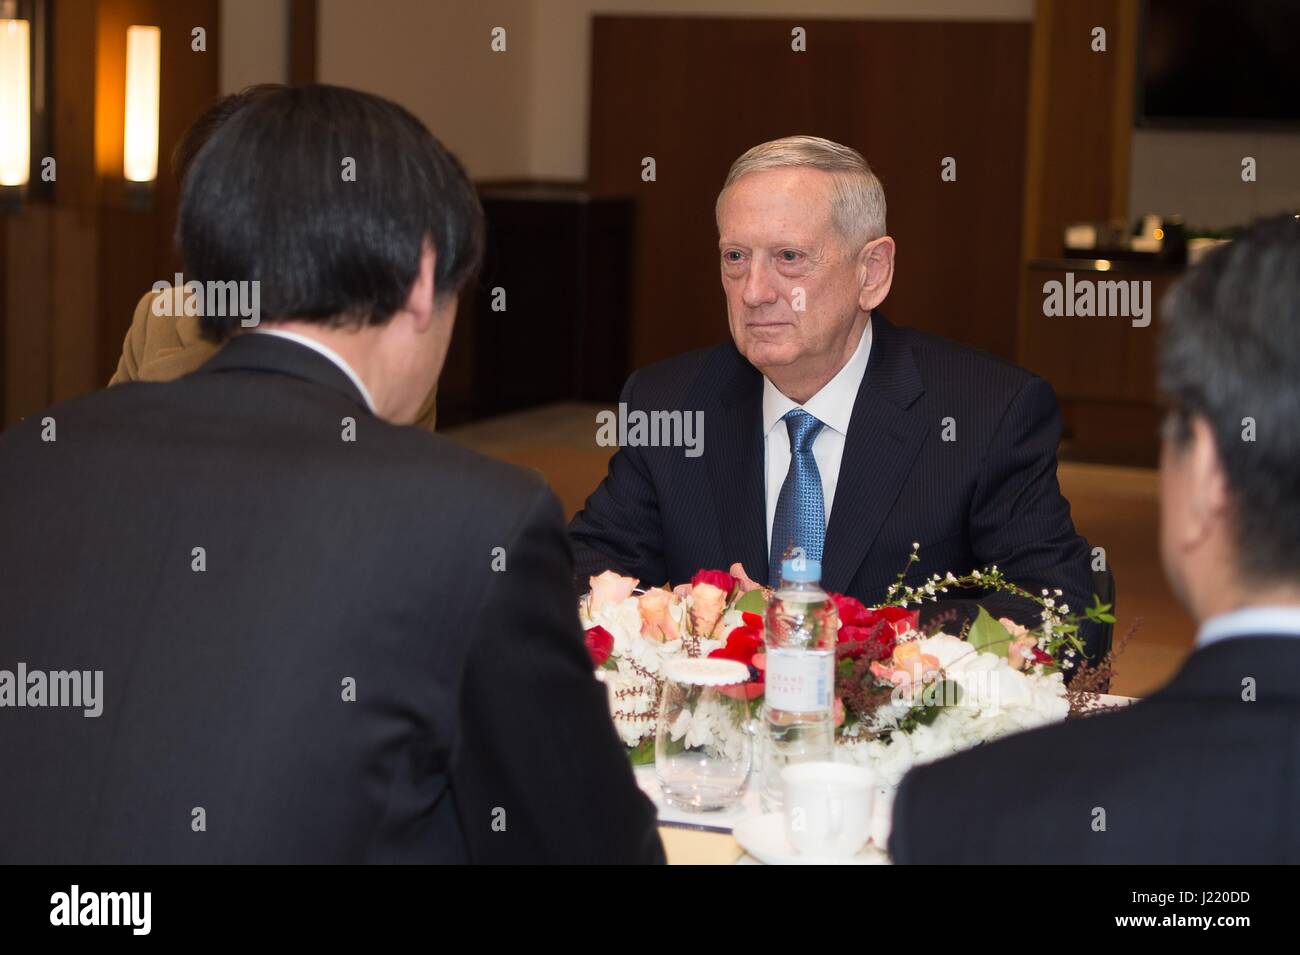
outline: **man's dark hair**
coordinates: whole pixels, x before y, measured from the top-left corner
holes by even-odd
[[[1171,408],[1172,440],[1181,445],[1189,438],[1191,417],[1200,416],[1209,424],[1231,488],[1240,573],[1270,582],[1300,580],[1300,219],[1290,215],[1256,222],[1227,245],[1214,250],[1170,290],[1162,305],[1163,333],[1160,362],[1160,388]]]
[[[460,291],[480,266],[484,239],[483,213],[475,191],[459,161],[406,109],[381,97],[339,87],[319,85],[276,90],[251,98],[217,127],[195,157],[183,184],[177,236],[188,279],[200,282],[259,282],[260,320],[295,319],[347,326],[382,324],[403,306],[417,277],[424,241],[436,251],[435,294],[440,297]],[[238,330],[241,316],[204,316],[202,329],[209,338],[223,341]]]
[[[173,150],[171,157],[171,166],[174,178],[179,183],[183,183],[185,176],[201,148],[221,125],[241,107],[261,96],[286,88],[281,84],[257,84],[219,98],[212,102],[184,132]]]

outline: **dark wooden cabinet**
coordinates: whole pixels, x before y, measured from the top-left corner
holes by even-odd
[[[1154,465],[1158,454],[1157,430],[1160,417],[1156,380],[1157,347],[1159,332],[1159,302],[1183,270],[1155,265],[1113,262],[1100,269],[1094,259],[1070,260],[1033,260],[1024,271],[1019,342],[1019,362],[1051,383],[1061,404],[1063,424],[1063,457],[1108,463]],[[1102,315],[1047,315],[1044,308],[1047,283],[1058,282],[1065,289],[1068,275],[1073,275],[1077,294],[1083,282],[1093,283],[1094,290],[1107,282],[1150,282],[1145,294],[1150,324],[1134,326],[1132,316]]]
[[[634,212],[630,197],[593,197],[580,189],[550,186],[482,189],[481,196],[488,224],[487,252],[481,278],[462,302],[439,396],[439,424],[443,427],[561,400],[615,402],[628,373],[628,341]]]

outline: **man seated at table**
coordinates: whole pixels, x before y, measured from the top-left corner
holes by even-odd
[[[479,265],[484,227],[476,194],[459,163],[410,112],[375,95],[312,85],[269,92],[240,108],[213,132],[184,180],[178,234],[187,274],[196,282],[260,283],[261,323],[250,330],[226,310],[204,311],[204,332],[228,343],[197,372],[168,383],[125,383],[33,415],[0,436],[0,664],[27,673],[19,685],[0,671],[0,862],[662,862],[653,807],[638,789],[583,642],[571,595],[571,567],[558,501],[538,478],[412,426],[445,361],[459,292]]]
[[[1300,220],[1290,216],[1257,224],[1209,256],[1173,289],[1164,303],[1159,384],[1170,406],[1161,455],[1161,553],[1172,588],[1200,623],[1195,650],[1170,683],[1150,698],[1119,711],[1025,733],[910,772],[896,795],[890,851],[897,862],[1299,863],[1300,859],[1300,748],[1300,489]]]
[[[782,557],[794,545],[821,562],[823,586],[870,603],[879,603],[918,542],[921,550],[907,582],[996,565],[1021,587],[1062,589],[1062,602],[1082,610],[1092,595],[1089,547],[1075,531],[1055,476],[1060,414],[1047,382],[999,358],[889,322],[878,310],[893,282],[896,242],[886,232],[884,191],[862,156],[846,146],[813,136],[795,136],[754,146],[733,164],[718,198],[719,266],[733,342],[641,368],[626,383],[619,411],[665,420],[665,412],[697,426],[693,446],[648,446],[630,437],[612,458],[607,476],[570,524],[580,578],[611,568],[653,584],[687,582],[699,567],[725,569],[738,561],[751,579],[776,585]],[[1038,626],[1040,608],[1001,594],[986,598],[990,608]],[[1100,635],[1088,627],[1083,631],[1092,657]]]

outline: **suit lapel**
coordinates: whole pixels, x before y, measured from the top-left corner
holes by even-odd
[[[877,313],[872,318],[873,338],[868,365],[853,408],[826,537],[823,565],[823,588],[838,592],[847,592],[903,486],[926,436],[925,424],[909,410],[924,390],[911,350],[898,330]],[[907,554],[897,556],[900,570],[906,561]]]
[[[724,551],[727,561],[740,561],[751,579],[765,582],[768,572],[765,485],[765,464],[762,429],[762,376],[734,351],[733,373],[710,406],[706,419],[708,434],[707,458],[715,512],[718,516]]]

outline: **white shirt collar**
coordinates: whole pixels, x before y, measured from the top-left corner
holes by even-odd
[[[868,363],[872,340],[872,325],[869,318],[860,337],[859,343],[849,360],[832,379],[807,402],[801,405],[786,396],[765,376],[763,394],[763,433],[767,436],[789,410],[801,407],[832,430],[846,436],[857,395]]]
[[[331,361],[348,377],[358,390],[372,414],[377,414],[375,406],[368,389],[360,377],[341,355],[315,339],[290,331],[271,328],[257,328],[254,333],[274,336],[295,342],[316,352]]]
[[[1300,606],[1257,606],[1239,609],[1218,615],[1203,622],[1198,632],[1196,640],[1197,646],[1203,646],[1225,639],[1238,636],[1283,635],[1300,637]]]

